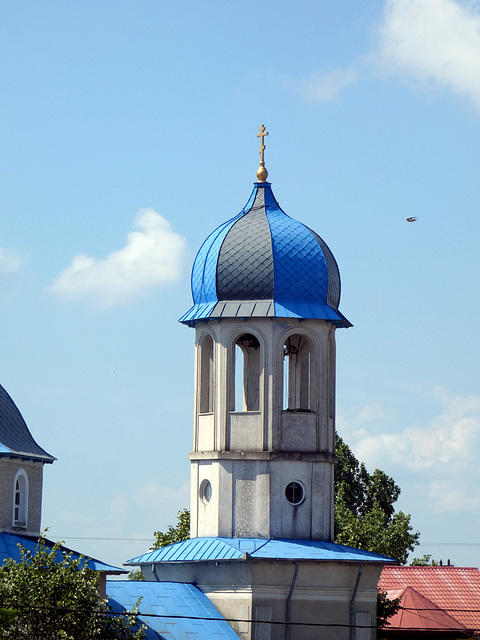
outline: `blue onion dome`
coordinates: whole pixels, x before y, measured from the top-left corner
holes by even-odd
[[[51,463],[56,459],[38,445],[33,438],[20,412],[12,399],[3,387],[0,384],[0,457],[4,457],[28,459],[45,463]]]
[[[191,326],[202,320],[227,318],[268,317],[311,319],[322,319],[339,327],[353,326],[338,310],[340,298],[340,274],[335,258],[325,242],[313,231],[283,212],[273,194],[270,182],[255,182],[253,191],[245,207],[238,215],[221,225],[205,240],[195,259],[192,272],[192,292],[194,305],[179,321]]]

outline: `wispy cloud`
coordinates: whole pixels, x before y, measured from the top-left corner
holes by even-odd
[[[480,398],[458,396],[453,398],[445,405],[441,414],[425,426],[408,426],[399,433],[391,434],[385,433],[365,435],[358,447],[358,455],[368,458],[376,451],[382,451],[382,458],[388,458],[397,463],[401,463],[409,469],[418,471],[427,469],[437,463],[450,463],[455,460],[472,461],[476,458],[480,441]]]
[[[311,102],[318,103],[332,102],[336,100],[342,90],[355,83],[357,79],[357,72],[352,68],[346,69],[337,69],[321,74],[314,74],[306,78],[295,81],[291,80],[286,84],[291,88],[302,94],[305,99]]]
[[[456,93],[469,99],[480,109],[480,8],[478,2],[462,2],[458,0],[386,0],[383,22],[379,31],[379,46],[374,56],[384,69],[391,73],[400,73],[422,82],[427,82],[446,87]]]
[[[75,256],[69,266],[59,274],[49,289],[60,299],[76,301],[84,301],[104,309],[128,303],[146,294],[149,290],[174,283],[180,278],[186,251],[186,240],[175,232],[168,221],[152,209],[148,208],[140,211],[134,221],[134,226],[137,230],[128,233],[125,246],[101,259],[82,254]]]
[[[20,257],[14,250],[7,249],[0,247],[0,276],[9,275],[17,271],[20,267],[22,263],[22,259]]]
[[[443,390],[436,389],[435,395],[442,405],[439,414],[425,425],[406,426],[403,430],[392,433],[382,432],[372,424],[361,423],[362,429],[351,428],[353,424],[360,424],[355,415],[344,421],[341,431],[351,432],[345,438],[352,448],[357,458],[365,462],[368,468],[372,467],[404,469],[411,479],[415,477],[424,488],[425,495],[429,496],[431,505],[438,511],[456,511],[480,506],[480,471],[477,463],[480,450],[480,397],[455,395]],[[358,417],[364,417],[364,413],[361,409]]]

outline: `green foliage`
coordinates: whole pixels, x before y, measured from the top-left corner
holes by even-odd
[[[420,558],[414,558],[411,563],[411,566],[439,566],[443,563],[441,561],[437,561],[432,558],[431,554],[425,554]]]
[[[142,569],[134,569],[129,572],[127,578],[132,581],[145,581],[145,578],[141,570]]]
[[[188,509],[184,509],[178,512],[177,517],[177,524],[175,527],[169,525],[166,533],[160,532],[154,532],[154,542],[153,549],[157,549],[174,543],[186,540],[190,538],[190,512]]]
[[[61,542],[51,548],[46,545],[44,540],[40,539],[34,554],[19,544],[21,560],[8,559],[0,570],[0,639],[19,640],[139,640],[145,637],[143,628],[135,629],[137,608],[122,615],[113,615],[106,601],[100,599],[98,593],[98,573],[89,568],[86,558],[73,558],[72,554],[61,549]]]
[[[382,628],[390,625],[388,618],[392,617],[400,608],[401,598],[391,599],[388,598],[388,594],[385,592],[379,592],[377,599],[377,627]]]
[[[402,512],[395,513],[394,505],[400,494],[400,489],[393,479],[377,469],[370,475],[364,465],[357,460],[348,446],[337,434],[336,439],[336,450],[338,461],[335,470],[335,542],[341,544],[382,554],[394,558],[402,564],[406,563],[409,552],[413,550],[418,543],[420,533],[414,532],[410,522],[410,515]]]

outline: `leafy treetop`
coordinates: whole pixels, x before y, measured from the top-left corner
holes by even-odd
[[[166,533],[160,532],[154,532],[154,544],[152,548],[156,549],[178,542],[186,540],[190,538],[190,511],[186,508],[177,513],[177,524],[175,527],[169,525]]]
[[[100,598],[98,591],[98,573],[89,567],[87,559],[81,556],[74,558],[71,552],[62,550],[60,541],[50,548],[41,537],[34,554],[19,544],[21,559],[17,562],[11,558],[6,560],[0,571],[0,639],[20,640],[141,640],[144,636],[144,629],[137,627],[137,607],[119,615],[113,612],[107,601]]]
[[[394,558],[402,564],[406,563],[409,552],[413,550],[418,543],[420,533],[414,532],[410,522],[410,515],[400,511],[396,514],[394,505],[400,494],[400,489],[393,479],[377,468],[371,475],[363,463],[359,463],[351,450],[340,436],[336,435],[336,453],[339,461],[335,468],[335,542],[341,544],[382,554]]]

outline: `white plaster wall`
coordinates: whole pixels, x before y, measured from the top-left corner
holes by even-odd
[[[361,629],[356,637],[365,640],[375,640],[376,634],[375,624],[376,616],[377,584],[382,568],[380,564],[301,560],[255,560],[247,558],[241,560],[223,561],[160,563],[141,567],[147,579],[188,582],[193,583],[204,592],[243,640],[284,640],[286,636],[287,602],[290,592],[290,640],[350,640],[350,607],[353,603],[354,622],[371,619],[372,628]],[[245,623],[244,620],[254,621],[260,615],[271,620],[272,624]],[[360,571],[360,578],[355,596],[353,591]],[[298,568],[295,580],[296,564]]]
[[[228,416],[227,435],[227,441],[229,444],[229,450],[234,451],[262,451],[264,443],[264,425],[263,414],[260,412],[229,412]]]
[[[191,455],[192,467],[191,491],[192,535],[201,536],[219,535],[309,538],[331,540],[333,535],[333,481],[335,406],[335,361],[334,328],[324,321],[260,318],[245,320],[227,319],[205,323],[196,328],[196,374],[195,385],[194,450]],[[310,412],[283,412],[283,344],[290,334],[300,334],[307,337],[313,348],[312,378],[315,382]],[[234,345],[240,335],[251,332],[259,340],[260,382],[259,411],[234,412]],[[213,414],[200,414],[200,346],[206,334],[212,338],[214,345],[214,389]],[[302,505],[292,507],[285,498],[285,485],[294,480],[300,481],[307,489],[307,498]],[[205,478],[212,483],[212,500],[206,505],[199,499],[199,487]],[[289,455],[282,458],[281,451]]]

